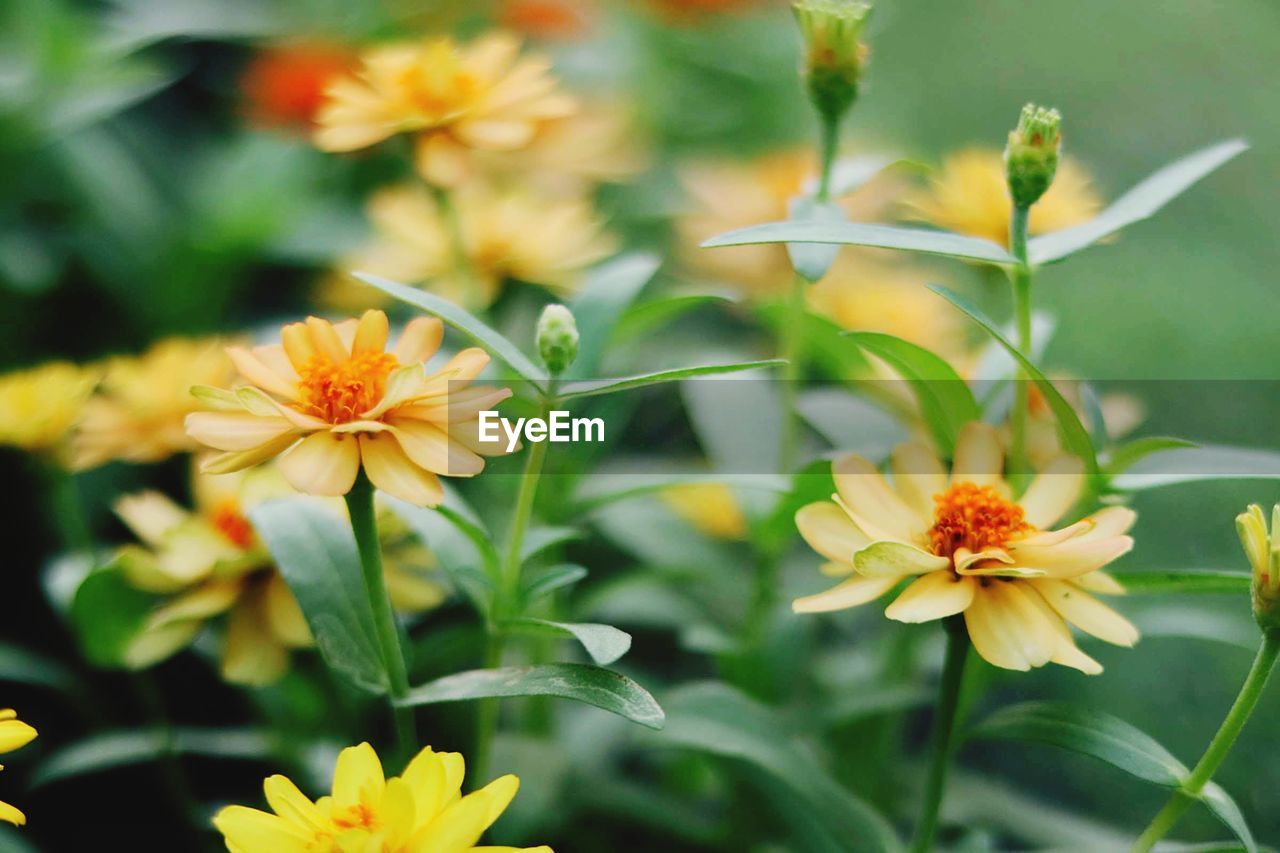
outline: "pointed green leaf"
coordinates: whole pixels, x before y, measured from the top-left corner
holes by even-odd
[[[1211,781],[1203,789],[1201,797],[1207,807],[1226,827],[1232,831],[1248,853],[1255,853],[1258,849],[1256,842],[1239,807],[1220,785]]]
[[[575,382],[566,384],[559,395],[559,399],[566,400],[614,393],[701,376],[730,374],[749,370],[776,367],[786,363],[780,359],[765,360],[674,369],[625,378]]]
[[[537,556],[551,549],[569,542],[582,539],[584,534],[580,529],[568,527],[537,527],[530,529],[526,534],[521,549],[521,562],[527,562]]]
[[[128,583],[117,560],[89,573],[78,586],[71,604],[69,615],[83,654],[93,665],[111,668],[139,668],[129,662],[129,647],[144,627],[148,618],[163,599],[156,595],[139,590]]]
[[[608,342],[624,312],[654,275],[662,262],[652,254],[632,254],[611,260],[590,271],[583,285],[569,305],[578,327],[580,335],[578,355],[566,374],[570,378],[592,377],[597,374]]]
[[[838,245],[818,243],[788,243],[786,249],[793,270],[808,282],[813,283],[823,278],[839,255],[840,249]],[[789,220],[794,222],[817,223],[841,223],[848,220],[843,207],[831,202],[821,202],[810,196],[795,196],[788,201]]]
[[[698,294],[674,296],[652,300],[634,306],[627,310],[618,321],[614,333],[614,341],[628,340],[643,336],[687,314],[704,307],[714,305],[731,305],[739,300],[735,294]]]
[[[1118,199],[1095,217],[1079,225],[1033,238],[1028,245],[1029,261],[1037,265],[1057,261],[1088,247],[1129,225],[1149,217],[1201,179],[1248,148],[1248,144],[1239,138],[1211,146],[1183,158],[1159,170]]]
[[[42,686],[74,694],[78,686],[74,674],[59,662],[30,649],[7,643],[0,643],[0,681]]]
[[[1247,595],[1251,588],[1252,579],[1250,574],[1241,572],[1208,570],[1178,570],[1174,571],[1123,571],[1110,573],[1129,593],[1142,594],[1225,593]]]
[[[466,595],[481,615],[486,615],[493,599],[493,586],[490,576],[496,576],[499,558],[491,536],[456,494],[448,490],[445,504],[433,509],[419,507],[385,494],[379,494],[379,501],[398,516],[426,545],[455,586]]]
[[[920,406],[921,413],[944,454],[950,456],[961,428],[967,423],[981,418],[981,411],[969,387],[953,368],[942,358],[922,347],[891,335],[871,332],[852,332],[847,335],[869,353],[884,361],[907,381]]]
[[[632,637],[626,632],[609,625],[596,623],[564,623],[532,618],[520,618],[506,623],[507,627],[525,633],[570,637],[578,641],[597,665],[606,666],[623,657],[631,647]]]
[[[523,580],[522,594],[526,603],[530,603],[559,590],[575,584],[588,575],[588,570],[582,566],[570,564],[562,564],[551,567],[540,573],[527,573]]]
[[[206,756],[220,760],[231,758],[259,761],[271,758],[274,753],[271,737],[263,732],[247,729],[211,729],[179,728],[172,731],[146,730],[111,731],[95,734],[57,749],[37,765],[32,775],[32,786],[40,786],[87,774],[156,761],[166,754]]]
[[[1256,448],[1206,445],[1195,447],[1170,449],[1154,456],[1149,456],[1134,464],[1126,471],[1112,479],[1111,486],[1122,491],[1136,491],[1191,482],[1211,480],[1258,479],[1280,479],[1280,452]]]
[[[1108,457],[1104,467],[1106,473],[1113,476],[1122,473],[1147,457],[1167,450],[1198,447],[1197,443],[1173,437],[1149,436],[1136,439],[1117,447]]]
[[[402,704],[409,706],[447,702],[520,696],[555,696],[590,704],[652,729],[662,729],[665,714],[653,697],[636,682],[617,672],[586,664],[554,663],[531,666],[476,670],[450,675],[412,689]]]
[[[851,222],[784,221],[758,225],[736,230],[711,238],[702,244],[702,248],[711,248],[768,243],[828,243],[894,249],[1002,264],[1014,264],[1018,261],[998,244],[982,239],[943,231]]]
[[[938,285],[929,285],[929,288],[945,298],[976,322],[1014,358],[1035,384],[1048,403],[1058,422],[1060,436],[1065,449],[1083,461],[1089,474],[1096,480],[1099,474],[1098,464],[1092,441],[1087,430],[1082,425],[1075,411],[1047,377],[1001,333],[997,325],[983,312],[964,297]]]
[[[449,301],[428,292],[367,273],[355,272],[353,276],[406,303],[437,317],[469,337],[477,344],[491,353],[540,390],[545,390],[545,373],[511,341],[468,312]]]

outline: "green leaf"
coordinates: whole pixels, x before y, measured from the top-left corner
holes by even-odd
[[[83,775],[155,761],[166,755],[199,755],[217,759],[234,758],[257,761],[273,757],[272,741],[266,733],[247,729],[209,729],[179,728],[172,731],[148,730],[134,730],[107,732],[95,734],[57,749],[34,768],[31,780],[32,786],[40,786]]]
[[[683,687],[669,696],[667,727],[655,744],[675,745],[746,763],[782,784],[830,837],[847,845],[851,839],[857,839],[857,849],[865,851],[898,851],[902,846],[890,825],[879,813],[841,786],[787,728],[787,724],[770,709],[721,683],[702,683]]]
[[[1196,443],[1174,437],[1150,436],[1136,439],[1117,447],[1109,456],[1103,469],[1106,473],[1113,476],[1122,473],[1147,457],[1163,451],[1182,448],[1193,448],[1198,446]]]
[[[1280,479],[1280,452],[1264,449],[1209,445],[1199,447],[1175,448],[1141,460],[1110,481],[1113,488],[1123,491],[1137,491],[1185,483],[1212,480],[1259,479]]]
[[[811,242],[866,246],[901,250],[1002,264],[1014,264],[1018,261],[998,244],[983,239],[942,231],[850,222],[775,222],[740,229],[716,236],[702,243],[703,248],[773,243]]]
[[[524,563],[549,550],[566,543],[582,539],[584,534],[580,529],[569,527],[534,527],[527,532],[522,543],[520,559]]]
[[[614,341],[628,340],[646,335],[688,313],[710,305],[731,305],[738,301],[735,294],[691,294],[658,299],[636,305],[627,310],[618,321],[614,331]]]
[[[919,404],[923,416],[944,455],[950,456],[961,428],[967,423],[981,419],[981,411],[968,385],[945,360],[926,349],[891,335],[872,332],[852,332],[847,335],[869,353],[884,361],[908,382]]]
[[[1202,791],[1201,798],[1210,811],[1229,829],[1235,834],[1248,853],[1255,853],[1258,849],[1254,838],[1240,809],[1233,799],[1216,783],[1209,781]]]
[[[584,513],[614,503],[685,486],[713,484],[723,485],[733,489],[748,489],[785,493],[790,487],[788,479],[780,475],[752,474],[679,473],[653,473],[650,466],[632,473],[597,473],[591,475],[577,495],[578,511]]]
[[[797,402],[797,410],[803,419],[835,448],[842,451],[855,450],[874,462],[886,458],[895,446],[907,440],[908,434],[900,419],[888,413],[872,402],[842,388],[822,388],[801,393]]]
[[[1253,653],[1257,650],[1259,638],[1258,629],[1247,609],[1230,606],[1233,602],[1222,602],[1223,607],[1207,607],[1203,600],[1191,600],[1178,596],[1131,601],[1124,613],[1139,630],[1144,642],[1159,638],[1174,638],[1221,643]],[[1238,601],[1242,603],[1246,597],[1241,594]]]
[[[597,665],[605,666],[618,660],[628,652],[632,643],[631,635],[610,625],[595,623],[562,623],[533,618],[519,618],[505,624],[518,631],[535,634],[571,637],[579,642]]]
[[[329,667],[359,688],[376,693],[384,693],[388,685],[352,529],[335,511],[313,499],[299,497],[267,502],[250,510],[251,521],[266,545],[303,612],[319,650]]]
[[[945,298],[976,322],[1015,359],[1035,384],[1045,398],[1058,421],[1060,437],[1066,450],[1080,458],[1084,463],[1090,476],[1096,480],[1100,473],[1091,438],[1071,406],[1046,376],[1001,333],[997,325],[983,312],[964,297],[938,285],[929,285],[929,288]]]
[[[522,581],[522,594],[524,601],[528,604],[559,590],[575,584],[588,575],[588,570],[582,566],[570,564],[559,564],[537,574],[526,573]]]
[[[1239,138],[1211,146],[1183,158],[1159,170],[1118,199],[1095,217],[1078,225],[1031,239],[1028,244],[1029,262],[1037,265],[1057,261],[1088,247],[1129,225],[1150,217],[1166,204],[1207,175],[1248,148],[1248,144]]]
[[[480,699],[522,696],[553,696],[587,703],[653,729],[663,728],[664,713],[652,696],[641,686],[622,674],[596,666],[567,663],[532,665],[468,671],[444,677],[412,689],[402,704],[409,706]]]
[[[59,662],[29,649],[7,643],[0,643],[0,681],[12,682],[45,687],[67,692],[76,692],[77,684],[74,674]]]
[[[90,572],[77,589],[69,613],[82,652],[90,662],[100,667],[117,668],[136,668],[127,660],[130,646],[161,599],[155,595],[139,590],[128,583],[117,561]]]
[[[817,243],[788,243],[786,249],[792,268],[810,284],[823,278],[839,255],[840,247],[836,245]],[[847,221],[847,215],[840,205],[830,202],[822,202],[812,197],[803,195],[790,198],[788,205],[789,220],[793,222],[816,223],[841,223]]]
[[[683,368],[668,370],[625,378],[574,382],[564,386],[558,398],[564,400],[609,394],[701,376],[721,375],[757,369],[776,367],[786,363],[780,359],[764,360]]]
[[[398,299],[437,317],[469,337],[476,343],[490,352],[541,391],[545,391],[545,372],[536,365],[511,341],[465,310],[436,295],[370,274],[355,272],[354,277],[381,290]]]
[[[1111,715],[1089,708],[1057,702],[1032,701],[1000,709],[972,729],[969,738],[988,740],[1017,740],[1041,742],[1093,757],[1139,778],[1170,788],[1178,787],[1189,770],[1160,744],[1132,725]]]
[[[499,558],[491,536],[456,493],[446,489],[446,503],[434,509],[418,507],[386,494],[379,494],[379,502],[397,515],[425,543],[455,586],[463,592],[482,616],[488,614],[494,591],[490,577],[496,576]]]
[[[1175,570],[1171,571],[1123,571],[1110,573],[1129,593],[1140,594],[1228,593],[1233,594],[1248,594],[1251,588],[1252,579],[1250,574],[1230,571],[1208,570]]]
[[[654,275],[661,264],[659,257],[649,254],[631,254],[612,260],[592,270],[570,305],[580,333],[578,356],[568,371],[568,377],[580,378],[594,376],[599,369],[608,342],[624,312]]]

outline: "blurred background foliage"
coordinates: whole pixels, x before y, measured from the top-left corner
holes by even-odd
[[[245,76],[268,48],[301,40],[352,47],[389,36],[453,29],[473,33],[495,18],[526,28],[572,90],[622,99],[649,154],[644,172],[600,191],[599,205],[623,245],[667,257],[659,288],[718,290],[681,257],[673,220],[689,207],[680,174],[691,161],[727,161],[809,143],[815,130],[796,75],[798,41],[783,2],[577,2],[568,18],[514,13],[505,3],[196,0],[89,2],[10,0],[0,11],[0,368],[137,351],[166,335],[250,330],[307,312],[332,264],[367,238],[363,206],[370,189],[403,174],[403,163],[384,153],[342,159],[319,153],[295,127],[265,125]],[[1280,7],[1268,1],[1073,0],[1066,2],[881,0],[874,18],[870,77],[846,135],[850,148],[935,164],[960,147],[999,147],[1018,107],[1029,99],[1057,105],[1066,117],[1066,151],[1094,175],[1096,191],[1111,199],[1157,165],[1224,136],[1248,137],[1252,151],[1122,238],[1039,277],[1039,306],[1059,319],[1045,362],[1075,376],[1119,381],[1148,406],[1147,431],[1275,448],[1275,275],[1274,176],[1280,172],[1280,108],[1269,81],[1280,33]],[[921,768],[896,761],[898,739],[918,747],[927,733],[928,676],[940,663],[939,631],[888,624],[874,608],[815,622],[779,614],[764,657],[738,660],[686,598],[690,589],[710,613],[743,610],[745,545],[702,535],[655,498],[600,512],[589,520],[603,534],[572,553],[594,573],[575,598],[574,613],[627,627],[636,637],[627,666],[668,708],[715,701],[715,687],[686,685],[719,676],[772,703],[789,726],[816,713],[834,721],[819,760],[835,777],[890,814]],[[698,733],[648,734],[620,766],[609,745],[636,736],[622,720],[571,707],[555,719],[561,745],[508,735],[493,764],[521,772],[525,784],[502,831],[567,850],[736,848],[773,839],[783,849],[814,849],[766,803],[787,800],[757,769],[724,775],[718,762],[675,748]],[[1026,698],[1069,698],[1133,721],[1185,760],[1193,759],[1234,695],[1254,643],[1247,601],[1206,597],[1124,605],[1148,633],[1136,651],[1091,648],[1108,670],[1093,680],[1057,667],[1027,675],[989,671],[991,707]],[[41,729],[37,757],[100,727],[139,726],[157,701],[150,688],[83,665],[39,581],[58,547],[42,483],[20,455],[5,452],[0,468],[9,495],[0,643],[1,706],[16,706]],[[963,749],[948,808],[973,831],[951,841],[969,850],[1113,844],[1160,804],[1161,791],[1050,748],[986,742]],[[85,824],[109,838],[129,829],[141,849],[155,849],[184,830],[162,798],[176,791],[156,764],[40,781],[21,760],[0,777],[6,789],[42,782],[22,798],[31,826],[0,836],[0,849],[73,849]],[[187,726],[241,726],[261,717],[289,722],[298,741],[334,745],[338,721],[363,711],[309,658],[276,687],[245,694],[184,654],[156,671],[169,716]],[[1133,568],[1243,568],[1230,519],[1247,501],[1274,502],[1273,483],[1192,484],[1140,495]],[[1280,700],[1273,690],[1218,779],[1236,797],[1261,841],[1280,842],[1280,768],[1272,751]],[[247,762],[215,758],[236,746],[226,742],[185,762],[199,802],[251,801],[271,762],[246,743]],[[114,495],[146,483],[179,492],[186,468],[176,461],[143,469],[114,465],[81,476],[93,529],[107,542],[124,538],[107,509]],[[742,312],[694,314],[641,353],[666,360],[716,347],[766,346]],[[474,665],[475,627],[453,606],[418,636],[419,679]],[[640,412],[627,440],[697,454],[696,433],[682,417]],[[436,747],[465,746],[467,705],[429,712]],[[1005,313],[1002,294],[971,269],[941,265],[935,271]],[[797,553],[784,569],[785,592],[812,589],[812,558]],[[529,328],[535,306],[519,293],[496,309],[508,328]],[[7,645],[34,650],[49,659],[35,673],[4,664]],[[1182,829],[1185,837],[1219,838],[1212,817],[1196,813]],[[877,681],[886,716],[843,687]],[[296,758],[327,764],[321,746]]]

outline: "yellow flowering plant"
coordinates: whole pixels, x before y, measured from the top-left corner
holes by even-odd
[[[10,709],[2,709],[0,713],[0,753],[8,753],[21,748],[36,738],[37,732],[33,727],[17,718],[16,712]],[[0,801],[0,821],[20,826],[26,823],[26,817],[21,811],[6,802]]]

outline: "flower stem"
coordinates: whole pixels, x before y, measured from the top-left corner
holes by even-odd
[[[817,200],[821,202],[830,201],[831,179],[839,143],[840,127],[840,122],[838,118],[823,116],[821,120],[820,143],[820,177]]]
[[[952,739],[957,720],[962,681],[970,644],[966,627],[961,616],[947,617],[944,623],[948,639],[946,655],[934,718],[930,768],[924,796],[922,815],[911,847],[912,853],[927,853],[932,849],[952,751]]]
[[[1032,271],[1027,259],[1029,207],[1014,205],[1010,227],[1010,240],[1011,252],[1019,261],[1012,274],[1014,309],[1018,349],[1030,359],[1033,346],[1031,320],[1032,316],[1031,301]],[[1015,400],[1011,416],[1012,439],[1010,453],[1012,474],[1019,478],[1024,477],[1028,470],[1026,439],[1027,423],[1029,415],[1029,384],[1031,379],[1025,370],[1020,370],[1015,386]]]
[[[798,387],[801,377],[801,365],[804,355],[804,329],[806,310],[806,294],[808,282],[796,272],[782,331],[778,356],[787,362],[783,367],[782,404],[782,425],[780,443],[779,463],[783,474],[790,474],[799,454],[800,425],[797,410]]]
[[[454,198],[450,190],[434,184],[429,184],[430,189],[449,236],[454,269],[460,280],[460,291],[464,300],[475,300],[479,295],[476,291],[479,282],[469,254],[462,224]]]
[[[41,470],[49,491],[52,508],[63,547],[70,551],[88,556],[94,553],[93,536],[86,518],[83,504],[74,474],[56,462],[49,462],[44,464]]]
[[[1146,853],[1173,828],[1190,806],[1197,800],[1231,749],[1257,704],[1280,653],[1280,629],[1264,630],[1262,643],[1236,699],[1216,734],[1198,763],[1135,843],[1133,849],[1134,853]]]
[[[362,469],[346,499],[356,541],[383,662],[389,681],[389,699],[400,750],[410,754],[416,749],[416,728],[412,709],[397,704],[408,695],[408,676],[397,623],[385,583],[374,502],[374,488]]]

